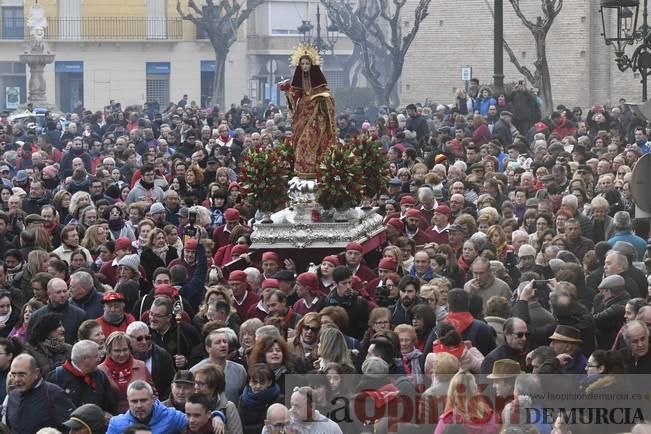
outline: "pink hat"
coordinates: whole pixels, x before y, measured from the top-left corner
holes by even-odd
[[[333,264],[336,268],[340,264],[337,256],[335,255],[328,255],[322,259],[322,262],[329,262]]]
[[[355,242],[351,242],[346,245],[346,251],[351,250],[360,251],[358,252],[363,253],[363,248],[361,244]]]
[[[191,239],[186,240],[184,244],[184,249],[191,250],[196,250],[198,246],[198,241],[195,239],[191,238]]]
[[[440,204],[435,210],[435,213],[441,213],[439,214],[449,215],[451,211],[449,207],[448,206],[444,204]]]
[[[395,259],[388,257],[383,257],[379,262],[378,268],[394,271],[397,269],[397,264],[395,260]]]
[[[262,257],[262,261],[274,261],[279,264],[281,263],[280,257],[277,253],[270,251],[268,251],[263,253]]]
[[[388,220],[387,225],[393,226],[395,228],[399,231],[401,232],[404,231],[404,223],[398,218],[392,218]]]
[[[238,210],[234,208],[229,208],[224,212],[224,216],[226,220],[231,221],[235,220],[239,220],[240,216],[240,214]]]
[[[262,289],[275,288],[279,288],[279,282],[277,279],[271,278],[269,279],[265,279],[262,283],[261,287]]]
[[[419,210],[415,209],[416,208],[411,208],[406,212],[405,217],[409,218],[411,217],[420,218],[418,219],[422,218],[422,215]]]
[[[230,281],[234,281],[247,283],[247,276],[245,272],[240,270],[233,270],[229,275],[228,280]]]
[[[115,242],[115,250],[126,250],[131,251],[132,244],[129,238],[125,237],[119,237]]]
[[[58,170],[55,166],[51,165],[47,165],[49,166],[44,167],[42,171],[42,173],[46,175],[50,178],[54,178],[58,177]]]
[[[179,293],[178,289],[168,284],[164,284],[155,288],[155,292],[154,295],[157,296],[165,296],[169,297],[173,299],[177,297]]]
[[[246,245],[236,244],[238,245],[233,246],[231,250],[231,255],[234,256],[239,256],[243,254],[248,252],[248,246]]]
[[[300,284],[308,288],[311,293],[315,293],[319,292],[319,282],[318,278],[315,273],[309,272],[305,272],[297,275],[296,283]]]
[[[400,205],[410,204],[411,205],[416,205],[416,201],[415,198],[409,195],[404,195],[400,200]]]

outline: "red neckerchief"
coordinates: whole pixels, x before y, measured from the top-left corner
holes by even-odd
[[[445,318],[445,321],[451,323],[459,334],[462,334],[472,323],[474,319],[472,315],[468,312],[449,312]]]
[[[465,349],[465,344],[461,343],[453,347],[442,344],[438,339],[433,343],[432,350],[433,353],[447,353],[452,355],[456,357],[460,361],[462,356]]]
[[[129,385],[133,370],[134,359],[132,355],[130,355],[129,360],[125,363],[121,365],[116,363],[109,357],[105,358],[105,363],[109,370],[113,379],[123,393],[125,393],[128,385]]]
[[[289,321],[290,321],[292,317],[293,311],[291,307],[288,307],[288,310],[286,315],[284,316],[283,321],[285,324],[289,325]]]
[[[61,367],[72,375],[78,378],[83,378],[84,382],[94,390],[96,389],[96,383],[94,379],[89,375],[83,373],[75,367],[72,364],[70,360],[67,360]]]

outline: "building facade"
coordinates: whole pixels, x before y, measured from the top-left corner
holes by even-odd
[[[155,101],[164,106],[181,98],[183,94],[205,106],[211,103],[215,65],[214,53],[210,42],[189,22],[182,20],[176,11],[176,0],[40,0],[49,22],[46,37],[49,50],[56,55],[55,63],[45,68],[48,99],[66,112],[80,104],[94,110],[103,108],[113,99],[125,106]],[[412,102],[451,102],[456,89],[465,85],[461,75],[462,67],[472,67],[472,75],[484,83],[492,83],[493,59],[493,22],[490,10],[493,1],[460,2],[453,0],[440,0],[431,4],[429,14],[409,51],[399,89],[402,105]],[[567,0],[546,41],[556,104],[588,106],[598,102],[616,102],[621,96],[630,101],[639,101],[641,93],[638,74],[617,70],[612,49],[603,43],[598,3],[591,0]],[[283,102],[274,85],[293,74],[287,60],[294,46],[303,39],[298,27],[306,20],[316,23],[317,0],[266,0],[239,30],[237,39],[226,60],[224,101],[237,104],[245,94],[255,101]],[[26,49],[26,20],[34,0],[0,0],[0,109],[12,109],[26,100],[28,72],[17,55]],[[533,39],[505,1],[505,37],[522,63],[532,68],[535,56]],[[350,81],[344,65],[352,52],[351,42],[339,34],[334,54],[326,53],[323,68],[332,89],[344,92]],[[523,78],[505,56],[505,82],[517,82]],[[522,2],[526,14],[533,19],[539,14],[539,2]],[[410,27],[411,12],[406,9],[403,19],[404,28]],[[415,6],[416,0],[409,0],[407,9]],[[322,29],[328,25],[322,13]]]
[[[171,101],[179,101],[183,95],[205,106],[210,104],[214,81],[215,55],[209,40],[190,22],[182,20],[176,9],[177,0],[40,0],[48,20],[46,38],[49,50],[56,55],[54,64],[45,68],[48,99],[63,111],[70,111],[80,104],[92,110],[102,109],[112,100],[121,102],[123,107],[155,101],[164,107]],[[280,103],[275,83],[289,77],[292,72],[288,64],[291,51],[303,38],[297,29],[306,19],[315,24],[316,2],[271,0],[259,7],[239,30],[237,39],[226,60],[224,101],[237,104],[245,94],[255,101],[267,99]],[[18,55],[25,50],[28,31],[25,23],[34,0],[0,0],[2,24],[0,35],[0,108],[13,109],[17,104],[7,102],[7,93],[11,94],[11,101],[25,102],[27,94],[26,84],[29,72],[18,61]],[[326,54],[324,70],[333,87],[341,87],[347,83],[338,58],[351,54],[350,44],[340,38],[337,56]],[[181,1],[182,7],[187,7],[187,1]]]

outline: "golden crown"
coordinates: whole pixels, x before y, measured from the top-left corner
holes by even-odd
[[[310,43],[302,43],[296,47],[290,59],[290,64],[293,66],[298,66],[302,57],[306,56],[310,58],[312,65],[319,66],[321,65],[321,58],[319,54],[317,49]]]

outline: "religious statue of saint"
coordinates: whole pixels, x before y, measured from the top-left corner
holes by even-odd
[[[37,4],[33,4],[30,10],[30,14],[27,21],[27,25],[30,30],[30,42],[31,52],[36,53],[42,53],[45,48],[44,40],[45,30],[48,26],[43,7]]]
[[[314,179],[316,175],[316,170],[326,150],[337,142],[337,135],[334,100],[327,85],[326,79],[320,68],[321,60],[317,50],[311,44],[301,44],[295,50],[291,58],[291,64],[296,67],[292,80],[280,83],[279,88],[285,93],[289,108],[292,114],[292,123],[293,143],[295,156],[294,169],[296,176],[302,179]]]

